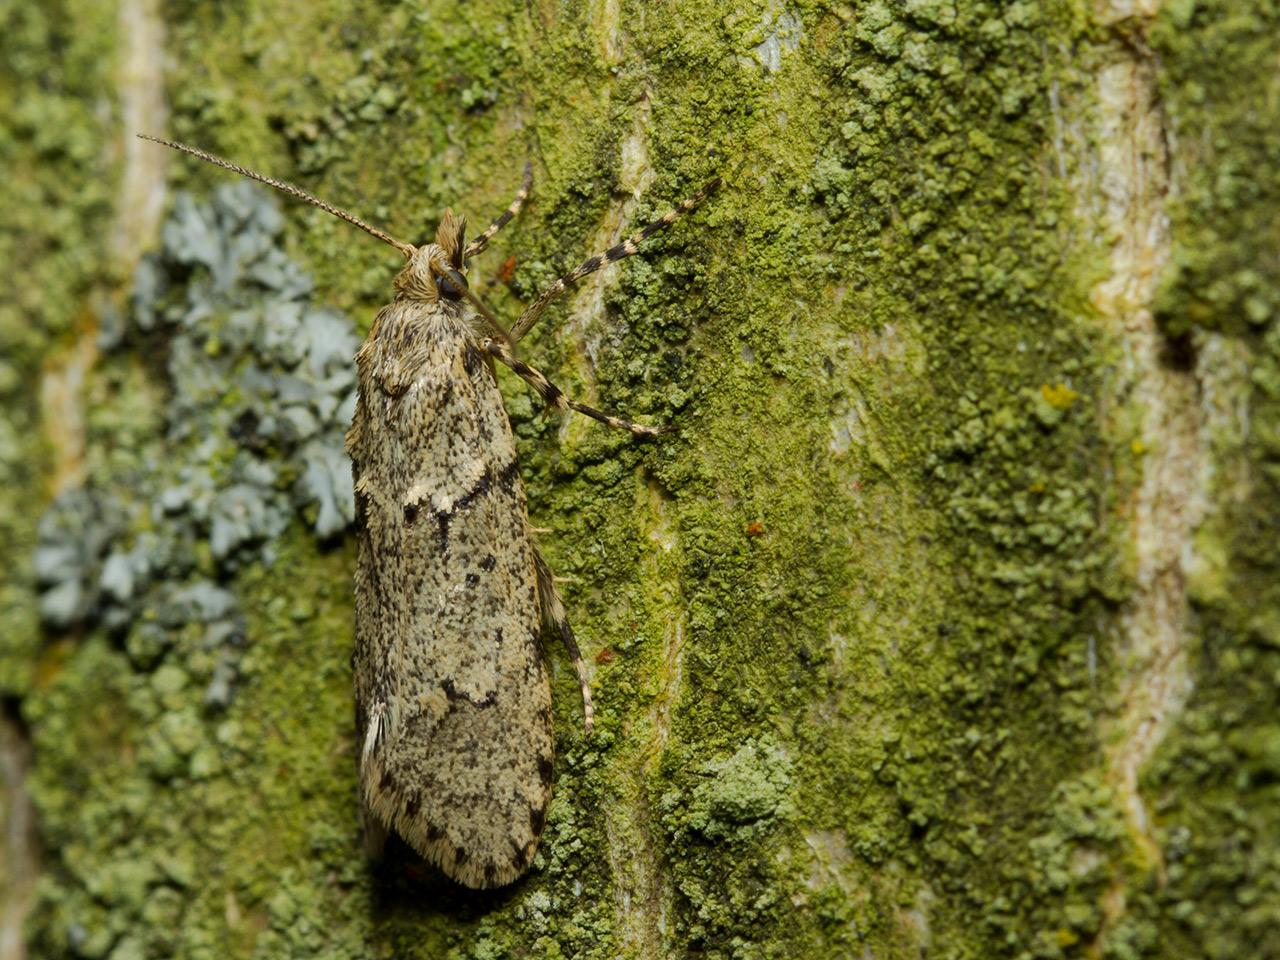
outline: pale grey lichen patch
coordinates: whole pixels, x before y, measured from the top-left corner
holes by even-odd
[[[283,222],[264,192],[239,183],[217,191],[209,204],[181,196],[164,228],[162,249],[139,265],[128,311],[99,338],[103,366],[120,387],[120,408],[105,416],[88,458],[88,483],[58,496],[42,519],[33,565],[40,578],[42,622],[52,632],[79,626],[84,634],[42,695],[23,702],[40,749],[68,749],[85,688],[94,687],[103,699],[102,726],[130,725],[128,761],[113,771],[111,795],[84,785],[112,760],[97,756],[73,789],[57,767],[35,770],[30,787],[50,848],[58,851],[37,898],[40,955],[126,958],[220,954],[186,923],[196,869],[190,849],[175,841],[174,859],[157,858],[149,846],[179,818],[197,820],[175,795],[207,790],[210,806],[224,804],[225,778],[255,745],[231,709],[241,680],[261,670],[248,643],[250,611],[232,584],[239,570],[272,565],[284,532],[300,512],[319,537],[337,535],[353,520],[352,490],[341,445],[355,395],[351,360],[358,342],[346,318],[310,301],[311,280],[278,246]],[[136,426],[129,418],[129,389],[153,390],[158,381],[168,386],[164,415]],[[123,424],[134,431],[136,458],[107,454]],[[306,933],[307,955],[314,955],[318,933]],[[148,358],[150,378],[131,360]]]
[[[53,628],[65,628],[85,619],[95,607],[100,580],[104,574],[109,574],[113,587],[117,589],[123,573],[117,569],[104,570],[103,560],[110,543],[119,534],[118,526],[110,519],[114,513],[102,497],[85,488],[76,488],[56,499],[41,519],[38,528],[39,543],[33,560],[37,582],[41,585],[40,612],[43,621]]]
[[[697,771],[692,788],[676,788],[663,795],[661,805],[663,822],[674,839],[694,834],[712,841],[738,841],[750,839],[793,815],[791,764],[779,744],[754,740],[748,741],[727,757],[708,761]]]
[[[667,849],[672,852],[670,876],[677,908],[672,932],[676,938],[708,944],[707,957],[744,958],[765,955],[739,932],[754,923],[765,922],[770,913],[770,898],[758,893],[782,883],[800,882],[796,865],[786,853],[788,826],[797,818],[795,764],[775,737],[765,735],[744,741],[733,751],[685,767],[671,749],[664,763],[682,771],[676,785],[665,791],[657,803]]]
[[[740,61],[749,64],[754,61],[768,73],[777,73],[781,68],[784,54],[795,50],[800,44],[803,33],[803,25],[796,14],[771,4],[762,15],[758,25],[747,37],[748,42],[753,42],[751,58],[739,57]]]
[[[56,498],[41,523],[35,565],[42,589],[41,615],[48,628],[99,625],[124,636],[126,651],[138,669],[155,669],[184,637],[184,663],[198,650],[207,705],[224,705],[230,701],[244,626],[234,595],[215,583],[250,563],[273,561],[272,545],[299,510],[322,539],[342,532],[354,518],[350,471],[341,445],[354,403],[352,356],[359,343],[346,317],[310,302],[311,280],[277,245],[284,221],[264,191],[240,182],[219,188],[209,204],[181,194],[163,230],[163,249],[141,261],[132,293],[132,317],[102,344],[109,349],[136,339],[151,353],[162,352],[171,393],[164,428],[168,460],[148,464],[127,477],[108,476]]]

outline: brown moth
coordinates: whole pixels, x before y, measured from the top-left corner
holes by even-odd
[[[583,696],[585,732],[591,733],[593,710],[586,670],[548,568],[538,552],[529,523],[511,427],[495,380],[493,360],[503,362],[529,383],[550,409],[572,410],[643,437],[666,431],[618,419],[571,399],[511,351],[549,304],[571,284],[601,267],[638,252],[638,244],[696,206],[721,183],[717,178],[658,220],[554,282],[522,313],[509,335],[467,287],[466,265],[521,208],[531,187],[531,166],[513,203],[481,235],[465,243],[465,220],[446,210],[434,242],[414,247],[299,189],[179,142],[143,136],[308,201],[397,248],[407,261],[394,280],[395,300],[381,309],[357,355],[358,399],[346,446],[353,463],[359,552],[355,579],[356,625],[353,661],[362,817],[367,850],[377,857],[391,831],[456,881],[476,889],[510,884],[530,866],[543,829],[552,785],[553,741],[550,686],[542,649],[543,626],[558,632],[575,664]]]

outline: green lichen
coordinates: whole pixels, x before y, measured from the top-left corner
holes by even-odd
[[[175,578],[196,572],[236,597],[245,641],[231,698],[202,700],[219,666],[199,619],[170,622],[159,598],[125,632],[102,625],[49,647],[23,706],[40,758],[31,782],[50,856],[31,935],[42,956],[145,957],[886,956],[1017,957],[1222,955],[1273,930],[1265,857],[1276,762],[1274,711],[1274,494],[1262,486],[1225,521],[1224,537],[1260,531],[1219,552],[1231,587],[1206,607],[1197,700],[1148,776],[1169,872],[1158,892],[1131,853],[1096,732],[1111,691],[1116,600],[1126,592],[1120,510],[1141,461],[1108,426],[1108,368],[1116,356],[1082,296],[1100,269],[1054,148],[1054,96],[1078,83],[1100,34],[1076,4],[891,2],[758,4],[716,13],[690,2],[620,8],[486,2],[436,5],[255,2],[169,6],[174,133],[309,188],[411,242],[427,238],[446,204],[482,221],[505,206],[527,156],[537,171],[534,201],[477,268],[482,276],[516,253],[513,277],[486,294],[502,316],[591,252],[637,142],[654,177],[627,215],[640,223],[718,172],[729,179],[720,195],[617,269],[603,289],[604,316],[579,317],[570,298],[527,341],[527,355],[573,394],[680,431],[650,444],[537,412],[519,381],[503,376],[531,506],[594,674],[599,729],[583,738],[573,673],[556,650],[557,784],[544,842],[529,879],[501,892],[469,894],[402,858],[372,868],[359,848],[350,708],[350,545],[318,546],[305,510],[230,565],[198,524]],[[1198,325],[1246,336],[1257,353],[1257,469],[1270,484],[1275,365],[1266,268],[1251,237],[1265,236],[1269,191],[1230,171],[1264,170],[1270,125],[1254,125],[1235,91],[1265,58],[1230,56],[1262,21],[1187,2],[1171,6],[1156,35],[1171,113],[1193,133],[1212,125],[1229,160],[1192,176],[1160,311],[1172,334]],[[160,330],[94,376],[93,477],[121,478],[178,448],[159,412],[168,394]],[[392,252],[319,211],[291,204],[283,237],[316,278],[316,298],[366,323],[391,288]],[[227,337],[215,316],[188,369],[235,369],[256,349]],[[214,484],[234,474],[239,440],[218,437],[206,471]],[[227,175],[178,159],[174,180],[202,191]],[[1127,912],[1107,927],[1102,906],[1115,883],[1130,884]],[[51,316],[85,296],[80,280],[39,302]],[[213,421],[245,399],[212,383]],[[53,202],[79,225],[93,224],[97,207]],[[268,442],[254,455],[287,471],[288,450]],[[13,593],[28,612],[16,636],[35,637],[28,587]],[[1243,624],[1228,605],[1237,595],[1261,598]],[[0,513],[32,545],[14,502]],[[130,535],[156,534],[140,514]]]
[[[1243,356],[1241,367],[1216,383],[1236,409],[1248,411],[1248,426],[1230,420],[1211,436],[1217,478],[1241,492],[1218,505],[1197,534],[1198,569],[1191,585],[1196,617],[1190,652],[1193,693],[1144,776],[1143,789],[1153,813],[1165,870],[1162,883],[1137,895],[1125,928],[1108,945],[1114,958],[1276,956],[1280,933],[1276,863],[1280,863],[1280,798],[1274,720],[1280,707],[1276,681],[1280,665],[1273,624],[1280,621],[1280,552],[1276,547],[1275,519],[1280,513],[1280,293],[1274,259],[1280,235],[1276,213],[1280,190],[1274,159],[1280,149],[1280,96],[1273,43],[1280,15],[1272,4],[1192,1],[1169,4],[1151,36],[1159,58],[1161,99],[1179,147],[1172,221],[1173,261],[1163,278],[1158,317],[1172,334],[1205,346],[1205,330],[1218,336],[1217,357]]]
[[[39,425],[37,388],[43,363],[57,362],[58,349],[105,307],[101,283],[112,276],[113,262],[105,241],[115,172],[102,143],[112,122],[113,104],[101,92],[111,87],[115,33],[114,11],[100,3],[68,1],[39,5],[11,4],[0,11],[0,157],[7,174],[0,185],[0,256],[9,279],[0,295],[0,552],[8,559],[0,583],[0,688],[7,696],[24,691],[31,683],[38,633],[31,561],[40,511],[32,504],[43,499],[49,464]]]

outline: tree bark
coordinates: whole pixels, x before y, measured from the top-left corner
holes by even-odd
[[[1096,0],[1089,2],[618,3],[181,2],[61,0],[0,7],[3,252],[11,280],[0,304],[0,538],[8,570],[0,590],[0,769],[7,829],[0,885],[0,958],[627,957],[1280,957],[1280,551],[1280,78],[1273,49],[1280,12],[1271,0]],[[402,855],[372,866],[360,847],[351,712],[351,497],[341,445],[352,389],[350,356],[399,269],[393,251],[325,214],[132,138],[136,131],[177,137],[294,183],[409,242],[426,242],[447,205],[483,227],[512,197],[527,159],[536,170],[532,203],[476,265],[472,284],[509,321],[543,286],[720,174],[726,187],[631,259],[584,280],[524,343],[525,354],[574,397],[678,432],[650,443],[539,411],[519,379],[502,377],[535,523],[590,667],[598,727],[585,737],[572,667],[554,643],[555,793],[539,856],[525,879],[491,894],[465,891]]]

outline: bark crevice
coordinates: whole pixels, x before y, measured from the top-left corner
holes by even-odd
[[[1117,0],[1105,5],[1101,18],[1117,39],[1094,79],[1094,140],[1100,177],[1101,225],[1109,246],[1109,275],[1091,290],[1090,300],[1121,344],[1123,361],[1117,388],[1122,403],[1135,410],[1139,421],[1130,451],[1140,458],[1141,479],[1127,504],[1133,579],[1132,592],[1120,619],[1116,713],[1111,720],[1107,762],[1110,781],[1144,866],[1163,878],[1163,857],[1140,786],[1140,775],[1193,688],[1188,665],[1192,614],[1188,598],[1188,571],[1193,559],[1193,538],[1206,513],[1209,452],[1200,374],[1202,344],[1194,338],[1170,339],[1157,325],[1153,310],[1159,280],[1170,259],[1171,237],[1167,207],[1172,187],[1167,122],[1157,85],[1157,64],[1145,41],[1145,31],[1160,4]],[[1118,877],[1105,896],[1104,909],[1111,923],[1126,910],[1124,882]]]

